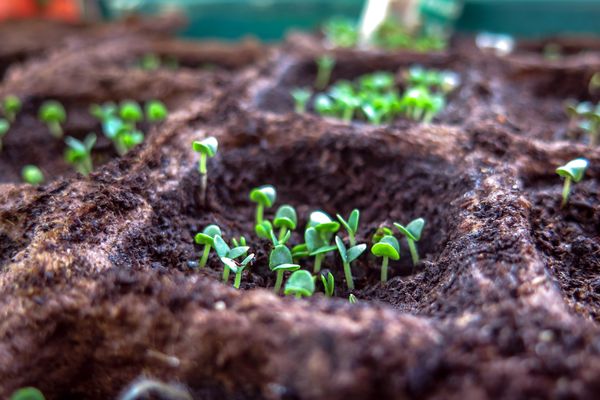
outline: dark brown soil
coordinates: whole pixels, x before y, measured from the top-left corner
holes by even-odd
[[[128,383],[142,376],[183,384],[196,399],[364,399],[595,398],[600,372],[600,254],[600,151],[565,139],[561,103],[566,95],[585,99],[586,79],[596,67],[568,57],[550,64],[541,56],[523,52],[501,59],[462,45],[438,54],[387,53],[354,50],[334,51],[338,64],[333,78],[350,78],[379,68],[395,72],[415,63],[458,70],[464,83],[452,96],[447,110],[430,126],[401,120],[379,127],[292,113],[288,89],[311,83],[315,72],[312,60],[325,49],[308,38],[295,36],[271,54],[252,43],[224,46],[183,43],[171,39],[132,34],[125,41],[107,37],[77,39],[11,69],[0,87],[0,94],[15,93],[25,98],[25,108],[0,157],[0,311],[0,398],[21,386],[36,385],[51,399],[114,399]],[[424,217],[427,222],[419,247],[423,260],[413,269],[403,240],[401,261],[391,263],[391,280],[379,283],[379,260],[366,253],[353,266],[358,304],[348,304],[340,260],[331,254],[323,265],[336,276],[336,298],[328,299],[321,293],[301,301],[272,294],[273,276],[266,265],[270,244],[255,237],[252,224],[254,208],[246,196],[254,186],[268,183],[278,187],[278,204],[290,203],[298,209],[301,227],[312,209],[347,215],[355,207],[362,211],[359,241],[369,243],[378,225]],[[164,100],[173,111],[167,121],[149,130],[145,144],[117,160],[106,142],[99,145],[100,165],[88,179],[71,173],[61,160],[62,149],[35,119],[37,107],[47,97],[64,101],[70,116],[66,132],[79,136],[98,128],[87,114],[89,103],[130,98],[142,101],[154,97]],[[214,255],[202,271],[194,267],[201,251],[192,236],[210,222],[219,224],[227,238],[245,234],[258,258],[244,275],[241,291],[221,283],[221,266]],[[553,173],[556,166],[581,155],[592,162],[584,181],[576,185],[569,206],[560,209],[561,180]],[[200,177],[190,143],[208,135],[219,137],[219,153],[209,161],[208,202],[203,206],[198,200]],[[134,60],[150,50],[167,57],[174,48],[183,68],[176,70],[140,71]],[[19,162],[38,162],[53,180],[38,188],[18,183]],[[35,139],[43,145],[29,151],[23,148]],[[206,62],[222,67],[205,69]],[[302,240],[295,232],[291,243]]]

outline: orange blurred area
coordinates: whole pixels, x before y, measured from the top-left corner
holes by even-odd
[[[31,18],[42,18],[57,19],[67,21],[76,21],[80,19],[80,12],[79,5],[77,0],[48,0],[44,1],[36,0],[0,0],[0,20]]]

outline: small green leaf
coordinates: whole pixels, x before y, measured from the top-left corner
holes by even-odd
[[[269,258],[269,267],[272,271],[276,267],[280,265],[287,264],[293,264],[292,256],[290,250],[284,245],[277,245],[271,252]]]
[[[372,246],[371,251],[375,256],[382,257],[387,257],[393,260],[398,260],[400,257],[400,247],[397,239],[393,236],[384,236],[379,242]]]
[[[228,251],[227,256],[228,258],[235,259],[245,254],[246,254],[250,247],[246,246],[238,246]]]
[[[39,111],[39,119],[46,123],[50,122],[63,123],[66,119],[66,112],[62,104],[54,100],[50,100],[43,103]]]
[[[314,281],[312,275],[308,271],[304,270],[299,270],[292,273],[285,285],[284,294],[287,295],[291,294],[308,297],[313,295],[315,290],[315,286]]]
[[[143,115],[142,110],[138,103],[134,101],[123,101],[120,106],[119,111],[119,115],[124,121],[131,122],[137,122],[143,119]]]
[[[319,254],[328,253],[337,249],[337,246],[335,245],[325,245],[309,253],[310,256],[315,256]]]
[[[250,193],[250,200],[257,203],[261,204],[266,207],[271,207],[275,203],[276,199],[276,192],[275,188],[271,185],[264,185],[253,189]]]
[[[272,225],[269,220],[263,220],[260,224],[255,225],[255,231],[258,237],[269,240],[273,239],[272,238],[272,231],[273,233]]]
[[[570,161],[566,164],[556,169],[556,173],[561,176],[566,178],[567,177],[571,178],[575,183],[580,182],[583,178],[585,171],[589,165],[589,161],[584,158],[578,158]]]
[[[354,304],[356,304],[358,300],[357,299],[355,295],[354,294],[350,294],[349,297],[349,303]]]
[[[151,101],[147,102],[145,107],[146,113],[146,118],[151,122],[157,122],[166,119],[168,113],[167,109],[164,104],[160,101],[156,100]]]
[[[215,235],[214,238],[213,243],[213,247],[214,247],[217,254],[220,258],[227,257],[230,250],[230,248],[228,244],[224,241],[220,235]]]
[[[33,165],[26,165],[22,170],[22,177],[25,182],[33,185],[40,184],[44,182],[44,176],[41,170],[37,166]]]
[[[394,225],[402,234],[415,241],[419,241],[421,237],[422,232],[425,222],[423,218],[417,218],[409,223],[406,227],[398,223],[394,223]]]
[[[3,118],[0,118],[0,137],[5,136],[8,131],[10,127],[10,125],[9,121]]]
[[[232,272],[237,273],[238,271],[238,265],[235,260],[232,259],[227,257],[220,257],[220,259]]]
[[[273,271],[277,271],[281,270],[286,271],[293,271],[297,270],[301,268],[301,266],[297,264],[291,264],[287,263],[285,264],[280,264],[270,269]]]
[[[255,254],[249,254],[248,256],[244,258],[244,259],[240,264],[240,265],[245,267],[246,266],[255,259]]]
[[[343,262],[348,264],[348,257],[346,248],[342,240],[339,236],[336,235],[335,239],[336,245],[337,247]]]
[[[348,220],[346,221],[340,214],[336,214],[337,218],[347,231],[356,234],[358,227],[360,213],[358,209],[354,209],[350,214]]]
[[[9,400],[45,400],[44,396],[40,390],[34,387],[25,387],[19,389],[12,393]]]
[[[367,246],[366,244],[359,244],[357,245],[352,247],[348,249],[347,254],[347,262],[350,263],[356,259],[366,250]]]
[[[324,288],[326,296],[328,297],[332,297],[334,293],[335,286],[335,282],[333,274],[329,272],[328,271],[327,276],[323,275],[319,275]]]
[[[290,230],[296,229],[297,223],[297,215],[295,210],[292,206],[288,205],[283,205],[279,207],[276,213],[273,221],[273,225],[277,228],[285,227]]]
[[[201,141],[194,141],[192,145],[194,151],[199,153],[204,154],[209,157],[214,157],[218,150],[218,142],[216,138],[211,136],[206,138]]]

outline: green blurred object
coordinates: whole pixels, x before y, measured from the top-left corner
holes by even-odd
[[[179,10],[189,19],[189,26],[180,33],[184,37],[208,37],[235,40],[249,33],[265,41],[281,40],[289,29],[314,30],[331,16],[343,16],[358,20],[363,6],[363,0],[100,0],[107,18],[114,18],[132,11],[150,14]],[[555,35],[561,33],[585,33],[600,34],[600,1],[596,0],[464,0],[421,0],[421,10],[429,27],[444,27],[456,17],[455,13],[463,2],[462,14],[456,23],[456,30],[469,32],[486,31],[512,34],[518,36],[528,36]]]

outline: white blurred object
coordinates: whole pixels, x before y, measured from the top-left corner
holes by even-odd
[[[369,44],[373,35],[384,21],[387,17],[391,0],[366,0],[364,5],[359,24],[359,45],[364,47]]]
[[[477,47],[483,50],[487,50],[492,51],[498,55],[503,56],[510,54],[514,49],[515,45],[515,41],[513,37],[509,35],[505,34],[500,34],[485,32],[483,32],[476,35],[476,43]]]

